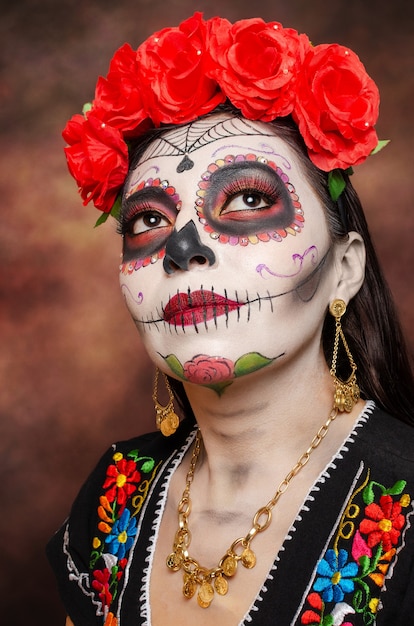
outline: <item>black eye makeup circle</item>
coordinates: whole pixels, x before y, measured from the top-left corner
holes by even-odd
[[[163,258],[166,241],[173,230],[177,214],[180,208],[179,198],[174,188],[165,180],[150,178],[131,189],[122,205],[118,229],[123,238],[123,264],[120,270],[129,273],[132,264],[135,269],[156,262],[159,258]]]
[[[199,182],[197,193],[196,208],[199,220],[210,237],[224,243],[246,245],[260,241],[281,241],[289,234],[295,235],[300,232],[304,224],[303,211],[294,187],[290,182],[288,176],[275,162],[253,154],[245,155],[229,155],[210,164]]]

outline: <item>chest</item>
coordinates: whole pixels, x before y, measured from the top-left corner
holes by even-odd
[[[306,623],[345,623],[357,626],[368,623],[389,623],[375,618],[377,614],[397,616],[407,586],[404,582],[412,569],[413,539],[413,485],[400,473],[391,472],[371,455],[365,460],[345,449],[332,460],[313,484],[297,484],[292,492],[284,494],[274,511],[271,527],[255,538],[251,546],[258,558],[255,567],[248,569],[239,564],[235,575],[229,578],[227,594],[222,595],[216,591],[209,608],[200,608],[196,596],[187,599],[183,593],[184,579],[182,570],[173,572],[166,565],[166,558],[171,553],[178,523],[176,502],[171,503],[167,495],[172,493],[171,468],[167,465],[160,471],[157,486],[142,507],[136,526],[138,530],[130,553],[125,555],[128,561],[113,607],[119,626],[158,626],[166,624],[185,626],[189,624],[232,626],[250,624],[264,625],[277,623],[296,626]],[[246,502],[247,516],[228,524],[192,513],[190,527],[192,534],[189,554],[208,569],[213,568],[236,538],[245,536],[251,525],[252,507]],[[394,587],[398,593],[393,597],[387,592]]]
[[[250,548],[254,555],[255,565],[251,559],[246,568],[241,560],[230,559],[223,564],[223,559],[234,540],[242,533],[236,524],[228,524],[224,530],[220,524],[200,520],[194,526],[193,536],[199,535],[199,540],[189,547],[190,561],[174,571],[165,564],[172,551],[174,538],[178,529],[176,512],[168,507],[165,511],[160,526],[154,553],[150,582],[151,626],[163,626],[166,622],[172,626],[189,626],[196,623],[200,626],[218,624],[222,626],[232,626],[241,623],[259,594],[277,555],[278,547],[283,542],[284,536],[283,530],[276,525],[272,532],[256,537]],[[231,573],[231,576],[215,576],[214,572],[221,562],[226,573]],[[199,566],[203,573],[195,576],[192,572]],[[235,550],[242,555],[243,547],[240,542]],[[213,572],[213,576],[209,578],[207,572]],[[197,560],[197,565],[190,560]]]

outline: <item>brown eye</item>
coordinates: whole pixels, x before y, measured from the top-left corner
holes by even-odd
[[[282,179],[274,168],[260,162],[250,161],[243,161],[220,167],[212,173],[205,188],[203,200],[203,216],[209,227],[218,233],[233,236],[243,236],[265,232],[281,230],[291,225],[295,216],[295,212],[290,193]]]
[[[134,221],[131,230],[133,234],[139,234],[143,232],[148,229],[160,227],[169,225],[169,221],[163,216],[156,212],[148,212],[141,215],[138,215]]]
[[[243,195],[243,200],[247,206],[251,207],[256,208],[258,207],[261,201],[261,196],[258,194],[251,193],[247,193]]]
[[[272,200],[270,199],[264,194],[258,191],[247,191],[236,194],[227,201],[224,208],[220,211],[220,215],[225,215],[229,213],[246,210],[246,209],[265,209],[272,205]]]

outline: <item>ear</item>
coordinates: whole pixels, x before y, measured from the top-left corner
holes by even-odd
[[[348,239],[344,242],[335,245],[335,267],[336,269],[333,287],[333,291],[331,295],[331,301],[336,298],[340,298],[347,303],[357,294],[363,283],[365,275],[366,252],[363,240],[359,233],[352,231],[348,233]]]

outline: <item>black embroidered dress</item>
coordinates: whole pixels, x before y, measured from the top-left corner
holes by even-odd
[[[381,411],[370,401],[359,417],[352,432],[310,490],[258,595],[240,625],[317,626],[411,626],[414,619],[414,430]],[[48,544],[47,552],[57,577],[63,601],[75,626],[150,626],[149,585],[154,547],[171,477],[195,436],[195,425],[186,419],[174,436],[167,439],[157,432],[114,445],[103,457],[81,490],[74,504],[69,518]]]

